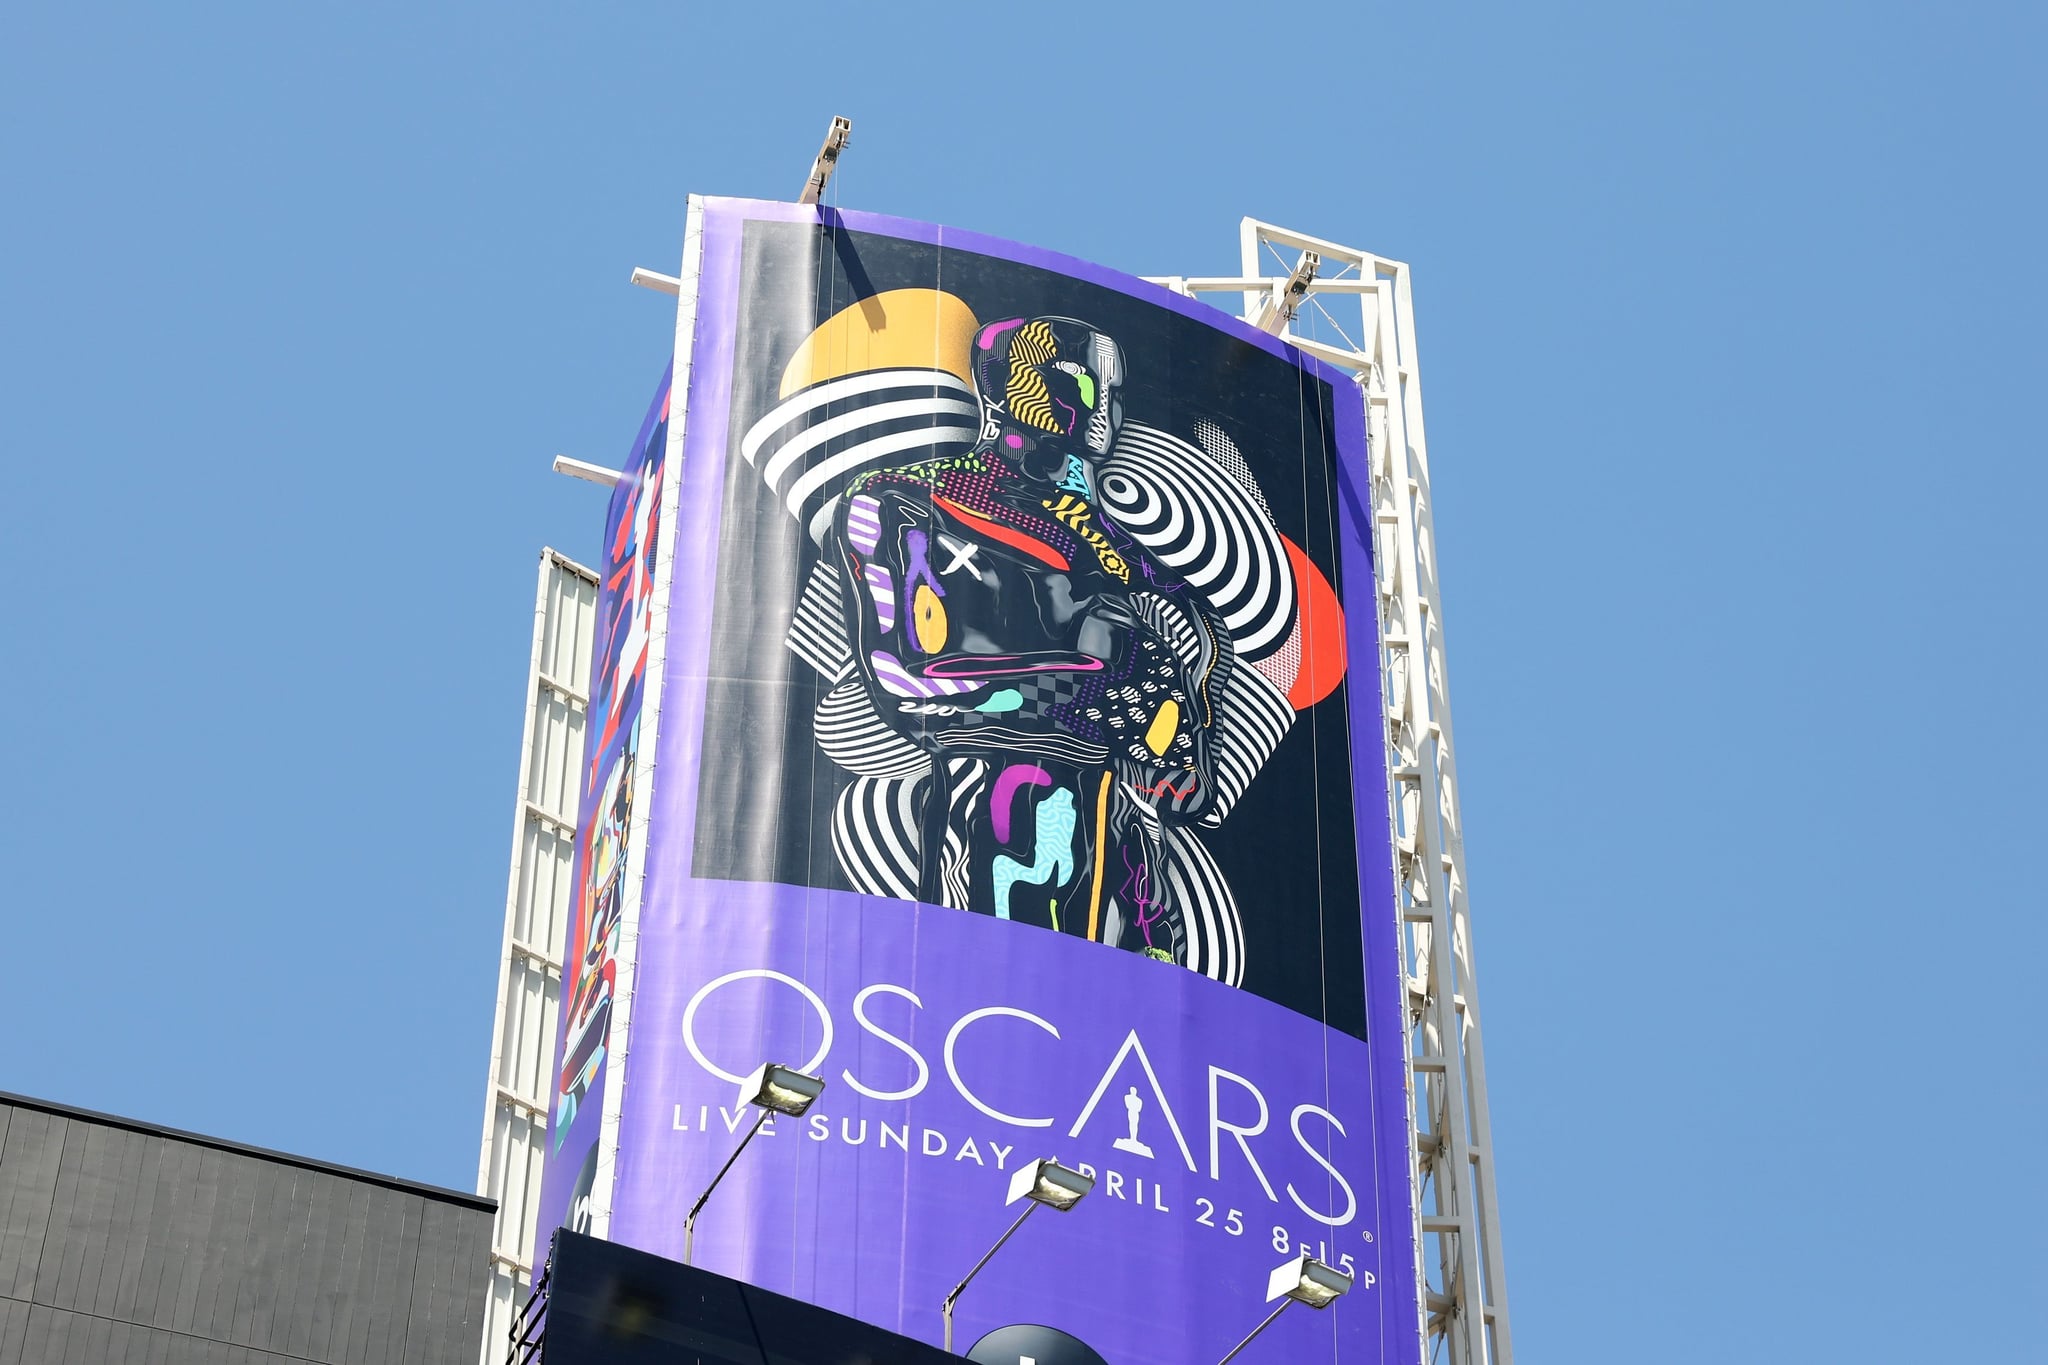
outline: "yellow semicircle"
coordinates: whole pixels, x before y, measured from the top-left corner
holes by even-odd
[[[785,398],[810,385],[849,374],[884,368],[934,368],[949,372],[971,385],[970,347],[978,322],[966,304],[954,295],[932,289],[899,289],[882,292],[848,306],[817,327],[798,349],[784,371],[780,393]]]

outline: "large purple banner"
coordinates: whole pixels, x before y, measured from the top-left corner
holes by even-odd
[[[1268,1272],[1304,1250],[1355,1276],[1355,1289],[1329,1311],[1284,1314],[1245,1359],[1415,1362],[1419,1340],[1403,1028],[1362,401],[1355,382],[1221,313],[1123,275],[1008,243],[894,219],[746,201],[704,200],[673,542],[642,893],[629,924],[631,1010],[602,1228],[612,1239],[680,1258],[684,1213],[746,1131],[738,1081],[767,1060],[818,1073],[829,1085],[810,1115],[773,1121],[730,1174],[696,1227],[697,1263],[936,1342],[942,1297],[1009,1225],[1009,1172],[1047,1155],[1095,1174],[1098,1184],[1075,1209],[1033,1218],[960,1301],[958,1350],[1018,1324],[1058,1328],[1113,1365],[1181,1365],[1220,1357],[1265,1315]]]

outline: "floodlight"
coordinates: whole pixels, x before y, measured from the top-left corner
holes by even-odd
[[[976,1276],[1037,1208],[1049,1207],[1062,1212],[1071,1210],[1095,1185],[1095,1177],[1065,1166],[1052,1158],[1045,1158],[1022,1165],[1011,1177],[1006,1206],[1028,1199],[1027,1207],[942,1302],[945,1349],[951,1353],[954,1333],[953,1312],[958,1299]]]
[[[801,1117],[822,1092],[825,1082],[822,1078],[811,1076],[777,1064],[763,1064],[742,1083],[740,1097],[742,1102],[793,1117]]]
[[[822,1078],[805,1074],[787,1066],[767,1062],[758,1068],[741,1083],[739,1102],[757,1107],[760,1111],[753,1124],[686,1215],[684,1264],[693,1264],[694,1226],[697,1218],[721,1181],[766,1121],[775,1113],[800,1118],[823,1091],[826,1083]]]
[[[1301,1303],[1316,1309],[1325,1309],[1352,1287],[1352,1277],[1339,1272],[1310,1255],[1304,1254],[1277,1267],[1269,1277],[1266,1302],[1279,1301],[1278,1306],[1223,1358],[1219,1365],[1227,1365],[1292,1304]]]
[[[1013,1205],[1021,1199],[1027,1198],[1063,1212],[1070,1209],[1094,1187],[1094,1177],[1064,1166],[1047,1157],[1021,1166],[1012,1176],[1006,1204]]]
[[[1317,1309],[1324,1308],[1351,1288],[1353,1279],[1306,1254],[1283,1265],[1271,1273],[1266,1299],[1269,1303],[1284,1296]]]

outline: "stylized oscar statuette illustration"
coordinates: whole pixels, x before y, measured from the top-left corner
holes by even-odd
[[[1150,1146],[1142,1141],[1138,1135],[1144,1102],[1139,1096],[1135,1086],[1130,1086],[1124,1099],[1128,1125],[1128,1135],[1117,1139],[1112,1144],[1116,1149],[1151,1159],[1154,1154]]]
[[[1087,322],[1065,317],[1015,317],[980,326],[962,300],[934,291],[900,290],[849,308],[816,329],[784,374],[783,401],[745,433],[740,451],[807,530],[817,554],[790,625],[789,647],[827,680],[813,726],[822,753],[854,777],[832,812],[832,854],[857,890],[1023,922],[1182,965],[1233,986],[1243,983],[1247,948],[1238,902],[1200,836],[1225,821],[1291,727],[1301,696],[1304,555],[1281,535],[1235,439],[1207,421],[1183,437],[1124,419],[1126,367],[1146,363]]]

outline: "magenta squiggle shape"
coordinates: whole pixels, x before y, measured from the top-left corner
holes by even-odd
[[[1043,768],[1034,764],[1018,764],[1007,767],[994,783],[991,801],[991,815],[994,832],[999,843],[1007,844],[1010,840],[1011,816],[1011,801],[1019,785],[1054,786],[1052,776]]]
[[[1160,918],[1162,912],[1150,909],[1159,903],[1146,895],[1149,879],[1149,867],[1142,862],[1136,867],[1132,867],[1128,847],[1120,850],[1129,875],[1122,890],[1130,895],[1138,913],[1136,922],[1143,933],[1148,947],[1152,946],[1151,926]]]
[[[995,339],[1007,331],[1022,326],[1025,319],[1018,318],[991,324],[980,333],[977,342],[979,349],[986,351],[992,349]]]
[[[1003,655],[961,656],[933,661],[924,666],[925,675],[936,678],[975,678],[1039,672],[1099,672],[1105,668],[1104,660],[1076,653],[1059,653],[1047,658],[1034,660],[1022,655],[1009,654]]]

